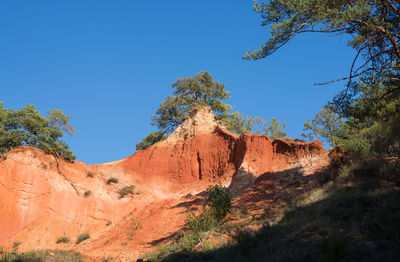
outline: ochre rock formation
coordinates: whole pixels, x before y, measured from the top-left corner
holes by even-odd
[[[0,246],[11,246],[14,241],[21,241],[20,250],[53,249],[74,249],[87,255],[92,259],[110,256],[117,256],[122,260],[131,261],[144,252],[151,251],[156,246],[181,230],[185,220],[185,210],[195,205],[202,205],[202,200],[196,195],[206,189],[208,185],[220,182],[244,195],[256,182],[260,175],[284,170],[302,159],[326,156],[326,152],[318,142],[306,143],[294,140],[277,139],[272,142],[266,135],[252,135],[248,134],[236,135],[227,132],[210,109],[206,107],[200,107],[191,112],[189,118],[170,135],[167,139],[124,159],[106,164],[89,166],[81,162],[58,159],[37,149],[28,147],[20,147],[0,156]],[[135,185],[135,193],[121,198],[118,191],[128,185]],[[88,232],[92,238],[79,244],[75,243],[77,235]],[[72,239],[70,243],[56,244],[57,237],[66,236]],[[130,234],[132,223],[140,221],[141,227],[135,229],[134,234]],[[107,183],[111,177],[117,178],[119,183]]]

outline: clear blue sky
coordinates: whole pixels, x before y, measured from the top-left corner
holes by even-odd
[[[71,117],[72,124],[80,134],[65,139],[80,160],[92,164],[118,160],[134,153],[136,143],[155,128],[150,125],[150,117],[169,93],[173,91],[170,85],[176,78],[193,76],[200,71],[208,71],[217,81],[222,82],[231,93],[230,104],[234,105],[234,109],[248,115],[256,115],[266,118],[276,117],[287,122],[286,130],[291,137],[300,137],[304,120],[310,119],[338,91],[342,84],[331,86],[313,86],[317,82],[327,81],[347,75],[354,53],[346,44],[344,37],[308,34],[295,39],[271,57],[255,62],[240,59],[246,50],[258,48],[268,37],[267,28],[260,26],[261,19],[252,9],[253,2],[249,0],[205,0],[201,1],[165,0],[144,1],[126,0],[107,1],[103,0],[68,0],[60,1],[0,0],[0,101],[5,101],[5,107],[18,109],[27,104],[33,104],[44,114],[50,109],[60,109]]]

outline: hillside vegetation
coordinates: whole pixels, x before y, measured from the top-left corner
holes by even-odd
[[[293,170],[278,173],[280,186],[285,190],[285,197],[278,197],[271,203],[265,202],[255,208],[248,209],[249,203],[237,202],[223,221],[209,228],[205,227],[199,240],[193,240],[192,235],[199,231],[189,227],[187,232],[181,238],[170,244],[159,248],[145,257],[152,261],[396,261],[400,259],[400,252],[397,248],[400,244],[400,226],[398,222],[400,218],[400,166],[398,162],[380,159],[342,165],[332,177],[333,167],[316,174],[319,181],[309,188]],[[301,186],[305,188],[300,196],[298,191]],[[211,222],[203,220],[205,224]]]

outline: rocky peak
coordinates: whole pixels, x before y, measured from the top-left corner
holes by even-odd
[[[189,114],[189,116],[181,125],[177,127],[175,131],[170,134],[167,139],[161,142],[167,144],[174,144],[196,136],[201,135],[208,134],[214,132],[216,127],[221,124],[217,117],[209,106],[198,106],[193,109]]]

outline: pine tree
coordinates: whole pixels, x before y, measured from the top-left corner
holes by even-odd
[[[358,1],[342,0],[329,1],[325,0],[273,0],[265,2],[255,2],[254,9],[263,19],[262,26],[270,26],[270,37],[257,51],[247,51],[243,58],[249,60],[256,60],[264,58],[274,53],[289,41],[301,33],[321,33],[338,35],[343,34],[347,35],[349,40],[348,45],[355,49],[356,53],[348,75],[330,82],[347,80],[344,88],[329,104],[330,110],[344,121],[335,143],[343,147],[373,154],[400,154],[400,87],[400,0],[374,0],[370,1],[362,0]],[[310,123],[309,128],[314,128]]]
[[[33,105],[27,105],[19,110],[5,109],[2,102],[0,104],[0,153],[4,153],[13,148],[21,146],[30,146],[39,148],[49,153],[54,153],[70,159],[75,159],[76,157],[62,139],[64,131],[65,132],[71,135],[76,133],[75,129],[70,124],[70,119],[60,110],[50,110],[48,116],[41,116],[40,114]]]

